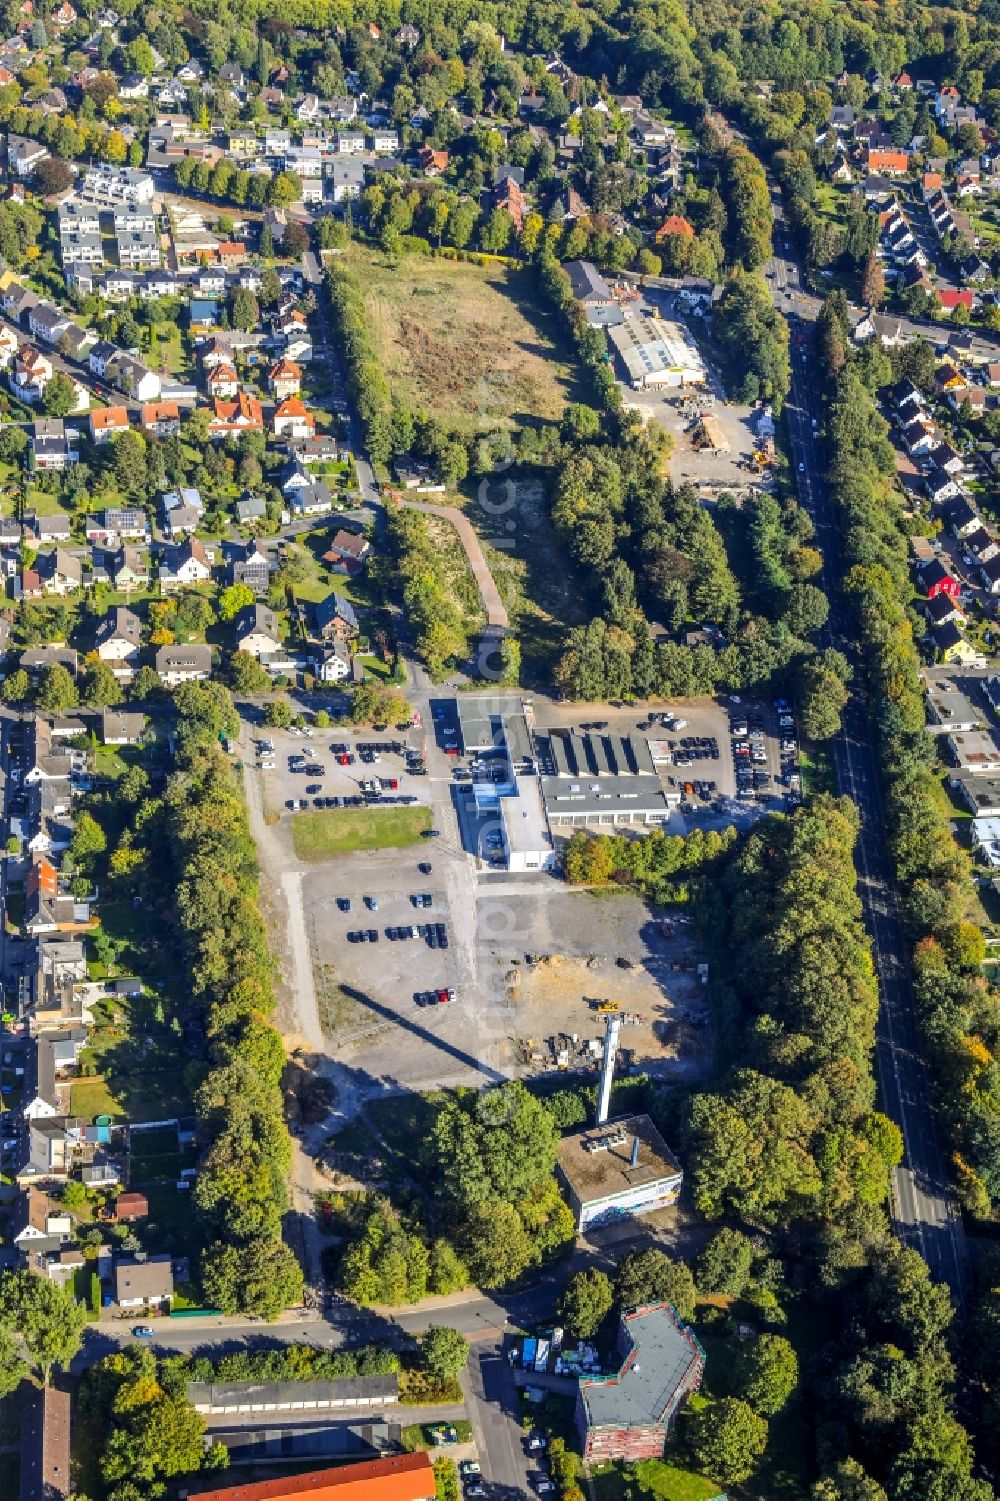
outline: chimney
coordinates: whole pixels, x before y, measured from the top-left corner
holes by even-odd
[[[622,1019],[618,1013],[607,1015],[606,1023],[604,1051],[596,1117],[597,1126],[605,1124],[608,1118],[615,1062]]]
[[[640,1138],[637,1134],[634,1138],[632,1148],[630,1160],[630,1167],[635,1168],[638,1164],[640,1145]]]

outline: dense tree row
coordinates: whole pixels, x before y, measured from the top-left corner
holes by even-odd
[[[858,819],[851,803],[818,796],[789,818],[769,817],[748,838],[722,877],[715,935],[723,977],[715,990],[724,1027],[723,1046],[733,1066],[718,1090],[694,1098],[689,1121],[689,1166],[695,1203],[709,1217],[729,1213],[762,1227],[786,1224],[803,1217],[831,1218],[852,1202],[883,1204],[888,1191],[888,1169],[899,1160],[901,1145],[898,1130],[875,1110],[871,1063],[878,995],[856,887],[852,857]]]
[[[972,894],[970,860],[952,836],[949,816],[933,766],[934,742],[927,734],[901,503],[893,481],[893,455],[886,436],[886,425],[857,364],[852,359],[830,374],[828,476],[839,514],[849,570],[845,585],[854,607],[874,704],[887,824],[907,928],[913,944],[913,986],[955,1151],[956,1184],[966,1209],[985,1217],[1000,1198],[1000,1105],[995,1084],[1000,1035],[1000,997],[980,971],[984,951],[982,933],[970,920]],[[819,332],[820,352],[837,351],[837,305],[828,305]]]
[[[622,835],[591,835],[578,830],[566,844],[563,863],[565,877],[570,883],[601,886],[612,883],[635,887],[652,901],[663,905],[686,900],[700,889],[705,880],[711,878],[737,838],[735,828],[720,831],[695,829],[689,836],[667,835],[655,829],[639,840]]]
[[[272,965],[258,902],[256,849],[247,824],[245,803],[219,735],[233,736],[238,726],[227,692],[218,685],[187,684],[177,691],[177,765],[164,794],[166,830],[176,873],[176,912],[194,997],[204,1005],[212,1068],[194,1099],[203,1151],[194,1195],[207,1243],[201,1266],[205,1299],[223,1308],[272,1316],[301,1296],[302,1280],[297,1261],[280,1237],[291,1146],[284,1120],[280,1082],[285,1060],[281,1040],[268,1019],[273,1006]]]
[[[409,624],[414,636],[414,648],[435,679],[469,659],[470,643],[467,621],[470,611],[478,609],[478,599],[458,599],[441,550],[433,541],[427,519],[415,510],[397,506],[387,511],[387,524],[396,561],[396,577],[401,586]]]

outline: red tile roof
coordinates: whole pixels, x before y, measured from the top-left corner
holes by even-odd
[[[435,1496],[434,1474],[428,1455],[422,1452],[415,1454],[405,1454],[261,1482],[250,1483],[193,1495],[190,1501],[291,1501],[295,1498],[310,1496],[319,1501],[428,1501]]]

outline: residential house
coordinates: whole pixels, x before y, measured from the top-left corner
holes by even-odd
[[[263,420],[260,401],[250,393],[240,390],[234,400],[214,399],[212,405],[213,410],[208,429],[210,438],[216,439],[249,431],[263,432]]]
[[[52,363],[42,354],[30,346],[24,344],[15,358],[9,380],[12,392],[20,400],[30,405],[36,404],[41,398],[54,373]]]
[[[53,553],[40,555],[36,562],[36,567],[41,579],[44,593],[64,596],[77,591],[82,586],[83,574],[82,562],[80,558],[60,548],[56,548]]]
[[[282,651],[282,644],[276,615],[265,605],[257,603],[242,610],[234,621],[237,649],[258,659]]]
[[[236,369],[228,363],[222,362],[214,365],[206,371],[205,381],[206,389],[210,397],[221,398],[229,398],[236,397],[239,391],[239,379]]]
[[[312,623],[315,634],[323,641],[331,641],[338,640],[347,644],[360,633],[356,614],[353,605],[345,598],[334,591],[312,606]]]
[[[7,160],[8,170],[15,176],[23,181],[31,177],[38,164],[49,157],[49,151],[47,147],[35,140],[11,133],[7,136]]]
[[[231,547],[227,564],[228,580],[230,584],[243,584],[250,588],[258,596],[266,594],[269,586],[270,570],[267,555],[260,543],[254,539],[244,544]]]
[[[164,519],[164,532],[167,538],[172,541],[177,540],[196,531],[202,517],[202,511],[198,507],[183,505],[166,511]]]
[[[305,407],[300,397],[292,396],[280,402],[275,409],[272,420],[272,428],[276,438],[285,437],[295,441],[312,437],[315,431],[315,420]]]
[[[169,1308],[173,1301],[174,1289],[171,1257],[167,1255],[157,1255],[141,1261],[123,1258],[117,1261],[114,1270],[115,1301],[121,1309],[134,1309]]]
[[[108,442],[118,433],[128,430],[130,426],[128,411],[124,405],[101,408],[91,412],[89,418],[90,439],[97,445],[102,445]]]
[[[67,427],[61,418],[36,419],[32,427],[30,454],[30,467],[34,470],[62,472],[79,462],[78,435],[76,428]]]
[[[292,360],[280,359],[268,370],[268,380],[275,398],[281,402],[300,393],[302,372],[300,366]]]
[[[109,664],[115,676],[120,679],[130,678],[138,662],[141,645],[141,622],[138,616],[123,605],[108,610],[97,629],[95,637],[95,647],[100,660]]]
[[[194,537],[189,536],[161,559],[159,577],[161,592],[168,592],[179,587],[206,581],[211,577],[211,566],[203,544]]]
[[[942,521],[956,539],[962,539],[977,530],[982,524],[980,516],[968,499],[962,497],[956,499],[942,511]]]
[[[117,591],[128,594],[135,590],[145,590],[149,583],[149,565],[147,552],[141,547],[124,544],[111,556],[108,565],[109,576],[114,587]]]
[[[921,584],[925,595],[929,600],[946,593],[952,600],[958,598],[960,591],[960,583],[939,560],[935,559],[922,567],[920,571]]]
[[[105,708],[101,712],[101,738],[104,745],[110,746],[133,745],[139,744],[145,731],[146,718],[145,714]]]
[[[140,426],[145,434],[159,438],[177,435],[180,430],[180,410],[176,401],[161,401],[142,405],[140,409]]]
[[[19,1501],[67,1501],[75,1488],[72,1483],[70,1446],[72,1397],[69,1392],[49,1384],[40,1388],[28,1387],[21,1411],[19,1456],[20,1461]],[[59,8],[72,10],[70,5]]]
[[[236,503],[236,510],[237,520],[240,525],[248,525],[265,518],[267,513],[266,503],[262,497],[253,495],[248,495]]]
[[[329,646],[318,646],[314,649],[312,658],[314,674],[318,681],[325,683],[332,683],[344,681],[352,675],[352,663],[349,649],[345,642],[335,640]]]
[[[328,514],[333,509],[333,498],[331,490],[325,483],[308,481],[287,491],[289,512],[296,517],[304,517]]]
[[[327,563],[334,572],[353,573],[359,570],[370,549],[370,544],[362,534],[341,529],[337,531],[332,540],[330,547],[323,556],[323,561]]]
[[[162,646],[157,650],[155,662],[156,670],[164,684],[169,687],[188,681],[204,681],[210,676],[212,664],[211,646],[201,644],[191,644],[183,645],[174,644]]]
[[[447,169],[450,159],[449,152],[442,150],[436,150],[426,145],[417,152],[417,164],[427,177],[437,177]]]

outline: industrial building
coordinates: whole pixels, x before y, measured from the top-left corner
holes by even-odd
[[[222,1488],[205,1492],[189,1493],[193,1501],[298,1501],[299,1497],[309,1496],[315,1501],[435,1501],[436,1493],[434,1472],[427,1452],[420,1451],[303,1473],[277,1479]]]
[[[680,802],[679,789],[669,795],[663,787],[646,738],[555,730],[538,739],[542,794],[548,819],[554,829],[560,826],[663,823],[669,818],[671,805]]]
[[[631,387],[638,390],[656,387],[683,388],[704,385],[707,379],[706,367],[690,334],[681,324],[656,317],[641,317],[629,312],[620,325],[609,327],[608,334]]]
[[[628,1461],[662,1457],[666,1436],[685,1401],[700,1388],[706,1357],[697,1339],[668,1303],[659,1303],[623,1314],[616,1348],[622,1364],[609,1375],[581,1378],[576,1403],[576,1422],[584,1458],[589,1461],[623,1460]]]
[[[528,717],[521,699],[510,694],[459,700],[457,711],[463,751],[480,759],[480,765],[473,772],[471,788],[477,819],[495,819],[495,827],[501,838],[504,866],[511,872],[545,871],[556,864],[554,842],[539,784]]]
[[[673,1204],[679,1195],[683,1179],[682,1169],[648,1115],[639,1115],[608,1124],[622,1016],[616,1009],[606,1018],[603,1057],[594,1128],[565,1135],[559,1143],[557,1165],[579,1231],[616,1219],[647,1213]]]
[[[559,1144],[557,1166],[579,1231],[617,1219],[651,1213],[676,1203],[683,1181],[683,1171],[650,1118],[642,1115],[563,1136]]]

